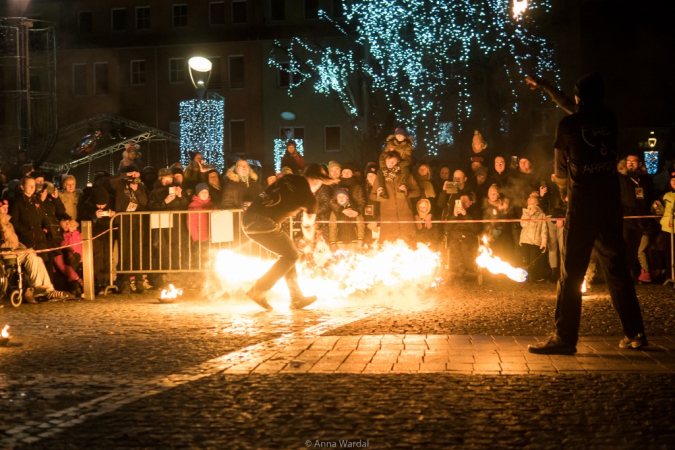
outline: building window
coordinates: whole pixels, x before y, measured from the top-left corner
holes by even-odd
[[[292,85],[294,81],[293,74],[287,71],[290,67],[290,63],[280,63],[281,68],[278,69],[278,88],[287,88]]]
[[[305,19],[318,19],[318,15],[319,7],[318,0],[304,0]]]
[[[136,86],[145,84],[146,73],[145,72],[145,60],[132,60],[131,63],[131,84]]]
[[[87,64],[73,64],[73,96],[82,96],[87,95]]]
[[[225,6],[224,2],[210,2],[209,5],[209,21],[210,25],[221,25],[225,24]]]
[[[245,87],[245,75],[244,60],[244,56],[240,55],[235,56],[229,56],[229,85],[230,89],[240,89]]]
[[[274,21],[278,21],[285,20],[285,0],[270,0],[270,20]]]
[[[88,33],[92,32],[93,26],[93,16],[91,11],[80,11],[78,14],[78,29],[80,33]]]
[[[150,7],[136,7],[136,30],[150,29]]]
[[[341,152],[341,126],[337,125],[331,125],[329,126],[325,126],[324,130],[325,138],[325,152]]]
[[[208,57],[212,64],[212,68],[210,77],[209,82],[209,88],[220,89],[222,86],[222,78],[221,61],[221,57]]]
[[[126,8],[113,8],[111,11],[111,23],[112,31],[125,31],[127,27],[126,22]]]
[[[185,62],[184,58],[169,58],[169,81],[172,83],[184,83],[185,67]]]
[[[246,149],[245,132],[245,124],[244,120],[230,120],[229,124],[230,132],[230,151],[236,153],[245,153]]]
[[[333,18],[343,18],[345,14],[344,13],[343,0],[332,0],[332,6]]]
[[[232,24],[240,24],[247,23],[247,5],[246,0],[232,0],[231,8],[232,18]]]
[[[305,136],[304,137],[305,127],[281,127],[279,130],[279,138],[283,140],[296,139],[300,139],[304,140]]]
[[[94,63],[94,79],[95,95],[105,95],[109,93],[109,80],[108,63],[106,62],[104,63]]]
[[[180,27],[187,27],[187,4],[174,4],[173,7],[173,27],[177,28]]]

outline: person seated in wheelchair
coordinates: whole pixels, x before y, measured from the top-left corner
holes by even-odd
[[[67,293],[55,290],[43,260],[33,251],[23,251],[16,254],[17,263],[24,266],[28,281],[29,286],[23,294],[23,300],[27,303],[37,303],[36,297],[45,296],[47,301],[52,301],[61,300],[71,296]],[[10,219],[8,202],[5,199],[0,205],[0,250],[4,252],[8,250],[30,250],[20,243]]]

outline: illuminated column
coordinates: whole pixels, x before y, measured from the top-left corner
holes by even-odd
[[[184,163],[189,163],[188,151],[201,152],[206,162],[213,165],[218,172],[222,172],[225,163],[224,156],[224,100],[189,100],[180,102],[180,148]]]

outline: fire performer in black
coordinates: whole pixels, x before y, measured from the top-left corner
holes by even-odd
[[[281,224],[303,210],[302,229],[304,243],[311,246],[314,241],[315,228],[314,223],[319,205],[314,195],[323,184],[333,184],[339,181],[331,179],[322,169],[319,164],[308,164],[304,169],[303,176],[295,175],[286,175],[268,187],[253,201],[244,214],[242,222],[243,230],[250,239],[270,251],[278,255],[279,259],[266,274],[261,277],[247,293],[248,297],[267,310],[272,309],[266,298],[267,293],[281,277],[285,278],[291,298],[291,309],[302,309],[317,300],[315,296],[304,297],[299,287],[296,263],[299,258],[298,251],[289,234],[282,230]]]
[[[558,283],[556,318],[556,332],[546,342],[529,346],[529,352],[543,354],[572,354],[576,352],[581,315],[582,300],[581,287],[593,247],[597,251],[614,307],[618,313],[626,336],[618,343],[621,348],[640,348],[647,345],[640,307],[625,259],[625,243],[623,237],[623,214],[617,170],[617,139],[618,129],[615,114],[603,105],[604,85],[600,74],[594,73],[580,78],[575,87],[576,112],[562,119],[558,126],[555,145],[555,177],[563,198],[568,197],[569,203],[564,229],[561,278]]]

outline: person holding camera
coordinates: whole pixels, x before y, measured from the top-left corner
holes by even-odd
[[[462,170],[456,170],[453,174],[453,180],[444,182],[443,190],[438,194],[437,205],[440,211],[442,211],[442,217],[445,219],[452,215],[456,201],[460,199],[462,195],[467,195],[471,198],[472,206],[475,199],[475,194],[467,184],[467,178],[465,174]]]
[[[129,271],[139,271],[149,262],[140,260],[141,251],[146,258],[149,253],[147,239],[149,228],[141,216],[131,214],[120,217],[119,226],[120,249],[121,255],[119,266],[120,270]],[[118,214],[126,212],[130,213],[147,210],[148,202],[148,194],[146,188],[141,182],[139,169],[132,165],[124,167],[118,175],[109,178],[109,184],[115,195],[115,209]],[[149,284],[142,281],[148,279],[144,276],[137,280],[136,276],[121,275],[120,293],[139,293],[143,290],[148,288]],[[139,251],[139,243],[144,247]],[[142,236],[147,236],[144,240]]]

